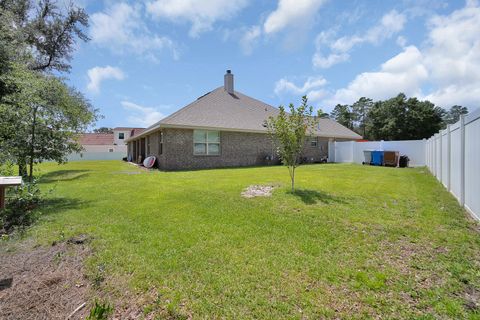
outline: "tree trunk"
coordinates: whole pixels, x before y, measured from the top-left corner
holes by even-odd
[[[26,159],[22,157],[20,157],[17,159],[18,171],[19,176],[26,177],[27,175],[27,168]]]
[[[292,193],[296,192],[295,191],[295,167],[293,167],[292,170],[291,181],[291,185]]]
[[[31,143],[29,163],[30,168],[29,177],[30,182],[32,182],[33,178],[33,168],[34,162],[35,142],[35,138],[36,120],[37,108],[36,106],[33,110],[33,117],[31,135]]]

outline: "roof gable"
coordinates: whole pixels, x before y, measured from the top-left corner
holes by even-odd
[[[85,133],[80,135],[79,139],[79,143],[82,145],[113,145],[114,143],[114,134],[112,133]]]
[[[147,129],[137,137],[145,135],[162,127],[206,128],[222,130],[254,132],[267,132],[267,128],[263,125],[270,116],[275,116],[280,112],[277,108],[255,99],[236,91],[230,95],[222,86],[200,97],[196,100],[188,105],[156,123]],[[318,119],[318,124],[315,128],[315,135],[325,137],[332,137],[352,139],[362,139],[359,135],[345,127],[330,119]]]

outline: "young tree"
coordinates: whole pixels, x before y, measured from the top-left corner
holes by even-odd
[[[303,96],[301,105],[297,108],[292,104],[289,105],[289,112],[287,112],[283,106],[279,106],[279,114],[275,117],[270,117],[267,122],[267,128],[272,138],[272,142],[277,146],[277,153],[283,164],[288,168],[291,180],[291,191],[295,192],[295,170],[300,164],[300,157],[305,143],[305,139],[308,132],[313,130],[316,118],[312,117],[313,109],[308,103],[307,97]]]

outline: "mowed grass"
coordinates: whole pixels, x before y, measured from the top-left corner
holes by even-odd
[[[460,318],[480,319],[478,307],[480,292],[480,237],[475,224],[441,185],[423,168],[401,169],[342,164],[308,165],[297,170],[297,194],[290,194],[287,168],[281,166],[176,172],[143,171],[125,163],[113,161],[85,162],[64,165],[42,164],[39,170],[42,189],[54,189],[39,221],[27,234],[43,245],[83,233],[91,235],[94,254],[87,262],[91,279],[98,282],[100,290],[132,294],[145,304],[145,313],[166,310],[173,317],[245,319],[392,318],[417,318],[421,319]],[[273,184],[277,186],[272,197],[247,199],[240,197],[241,190],[252,184]],[[142,300],[142,296],[155,298]]]

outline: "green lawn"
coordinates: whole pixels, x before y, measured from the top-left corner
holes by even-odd
[[[297,177],[298,194],[288,193],[289,177],[285,167],[266,167],[176,172],[147,172],[125,163],[113,161],[75,162],[66,165],[44,164],[40,167],[42,189],[54,189],[40,219],[27,234],[43,245],[83,233],[91,235],[94,254],[87,262],[91,280],[101,280],[100,289],[146,296],[158,295],[158,299],[145,306],[146,313],[152,310],[167,310],[172,316],[200,318],[314,319],[323,318],[463,318],[480,319],[480,312],[470,300],[480,297],[480,237],[475,225],[452,197],[424,168],[400,169],[341,164],[309,165],[298,169]],[[245,199],[239,196],[243,188],[253,184],[274,184],[279,186],[270,198]]]

